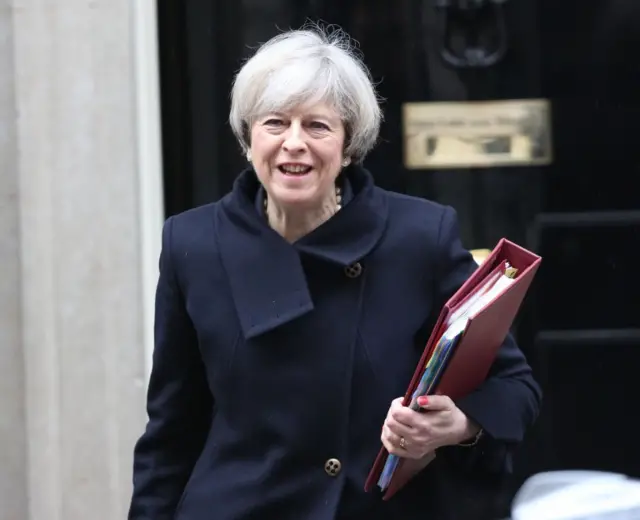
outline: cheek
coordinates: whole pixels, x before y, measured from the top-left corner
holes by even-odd
[[[339,168],[343,160],[343,149],[340,143],[334,142],[329,144],[325,147],[323,147],[321,154],[325,165],[331,168]]]
[[[258,178],[262,184],[268,183],[271,176],[270,159],[273,154],[269,152],[269,148],[263,139],[256,139],[251,141],[251,145],[250,149],[251,155],[251,162]]]
[[[263,132],[259,131],[254,131],[251,135],[251,143],[250,147],[253,164],[263,163],[269,161],[278,150],[278,139]]]

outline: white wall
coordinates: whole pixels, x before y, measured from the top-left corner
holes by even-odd
[[[0,0],[0,520],[25,519],[27,514],[25,414],[24,405],[24,370],[22,350],[20,263],[19,211],[16,120],[13,29],[8,0]]]
[[[162,216],[154,4],[151,0],[95,0],[0,0],[0,267],[0,520],[111,520],[125,518],[131,490],[131,460],[133,445],[145,425],[144,398],[151,342],[152,306]]]

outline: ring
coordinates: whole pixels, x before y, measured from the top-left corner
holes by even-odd
[[[401,437],[400,440],[399,445],[401,449],[406,449],[406,442],[404,437]]]

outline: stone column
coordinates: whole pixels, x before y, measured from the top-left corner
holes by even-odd
[[[17,272],[16,259],[21,258],[21,337],[14,329],[19,320],[15,306],[9,306],[9,321],[10,363],[17,369],[8,382],[17,397],[8,408],[5,396],[0,394],[0,405],[20,422],[23,385],[26,414],[28,517],[22,513],[26,503],[21,485],[24,449],[11,456],[17,482],[7,487],[0,475],[0,493],[15,493],[16,513],[6,520],[124,520],[130,496],[132,447],[144,424],[145,370],[140,218],[136,109],[136,76],[131,0],[13,0],[13,13],[0,10],[0,20],[12,17],[15,114],[7,116],[16,135],[17,164],[8,180],[2,171],[0,200],[10,199],[19,177],[18,197],[3,210],[0,226],[3,236],[9,227],[9,251],[0,250],[3,272],[7,257],[10,273]],[[16,283],[0,284],[0,302],[10,301]],[[14,441],[22,436],[19,425],[9,432]],[[19,240],[16,236],[16,199],[19,207]],[[0,65],[7,61],[4,45],[0,54]],[[21,353],[24,357],[24,382],[20,374]],[[2,374],[13,369],[1,367]]]
[[[26,456],[24,393],[24,370],[21,337],[21,311],[19,208],[18,185],[15,80],[13,36],[13,29],[9,11],[9,0],[0,0],[0,520],[27,519]]]

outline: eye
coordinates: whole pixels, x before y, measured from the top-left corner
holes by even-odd
[[[265,126],[278,127],[284,124],[284,122],[280,119],[275,118],[271,118],[269,119],[268,119],[263,123]]]
[[[309,125],[312,129],[319,130],[329,130],[329,126],[326,124],[322,122],[318,121],[312,121]]]

